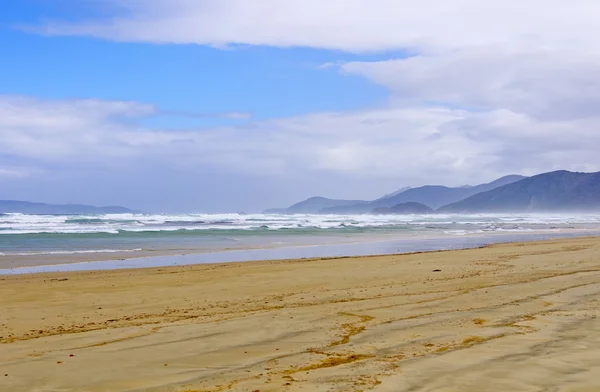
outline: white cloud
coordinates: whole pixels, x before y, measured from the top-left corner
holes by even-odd
[[[150,116],[157,110],[151,106],[134,102],[92,101],[49,101],[10,97],[0,97],[0,112],[0,157],[9,156],[32,173],[41,167],[49,171],[58,164],[63,172],[76,161],[78,170],[101,167],[112,170],[150,163],[191,173],[211,167],[233,172],[285,178],[312,175],[325,180],[341,176],[359,181],[371,178],[393,178],[400,184],[444,183],[449,184],[473,183],[489,180],[511,172],[529,174],[560,168],[583,170],[599,169],[597,151],[600,144],[599,117],[580,120],[541,120],[534,117],[504,109],[478,113],[442,108],[420,107],[402,108],[390,107],[345,113],[322,113],[257,122],[246,125],[189,130],[163,130],[140,127],[130,120]],[[122,121],[122,116],[130,116],[129,121]],[[349,183],[351,190],[356,184]]]
[[[156,113],[158,115],[164,115],[168,116],[170,115],[182,117],[195,118],[222,118],[236,120],[247,120],[252,117],[252,113],[242,112],[225,112],[221,113],[217,112],[214,113],[210,112],[194,112],[190,111],[170,110],[162,110]]]
[[[67,35],[88,35],[117,40],[168,43],[195,43],[203,45],[226,46],[230,44],[266,45],[283,47],[298,46],[356,51],[409,50],[413,57],[380,62],[326,63],[321,68],[340,67],[346,73],[364,76],[389,88],[397,106],[420,106],[430,104],[477,110],[509,110],[538,118],[559,119],[576,119],[594,116],[600,103],[600,41],[596,37],[600,36],[600,3],[596,0],[485,0],[330,0],[326,1],[308,0],[125,0],[111,4],[120,6],[113,17],[69,23],[56,22],[35,28],[48,34]]]
[[[422,55],[409,58],[378,62],[354,62],[345,64],[341,67],[344,72],[361,75],[389,88],[400,103],[406,101],[430,101],[477,109],[507,109],[543,118],[577,118],[597,115],[600,102],[600,75],[597,71],[600,67],[600,53],[580,52],[572,50],[549,50],[509,51],[505,48],[493,47],[473,48],[440,55]]]
[[[224,46],[231,44],[267,45],[281,47],[300,46],[359,51],[385,50],[409,48],[435,50],[520,42],[527,47],[534,45],[547,46],[564,45],[585,47],[589,50],[598,49],[599,45],[596,36],[600,35],[600,27],[597,21],[600,5],[596,0],[574,0],[567,2],[560,0],[357,0],[165,0],[121,0],[113,17],[69,23],[53,22],[39,29],[47,34],[64,35],[87,35],[125,41],[138,41],[160,43],[195,43],[203,45]]]
[[[152,106],[133,102],[90,100],[92,99],[66,101],[54,100],[45,100],[16,96],[0,96],[0,136],[3,142],[0,146],[0,153],[7,155],[27,158],[60,160],[77,156],[85,158],[87,154],[96,153],[96,147],[103,150],[103,155],[119,152],[120,145],[110,145],[120,138],[119,132],[125,129],[119,120],[125,118],[136,118],[152,114],[155,110]]]
[[[245,120],[249,119],[253,116],[249,113],[243,112],[231,112],[227,113],[220,114],[216,117],[221,117],[230,119]]]

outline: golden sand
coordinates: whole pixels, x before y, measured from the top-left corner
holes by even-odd
[[[237,391],[600,391],[600,250],[600,238],[587,238],[520,244],[496,245],[483,249],[390,256],[238,263],[120,271],[84,272],[0,277],[0,392]]]

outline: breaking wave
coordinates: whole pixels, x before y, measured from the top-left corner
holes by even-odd
[[[255,214],[183,214],[179,215],[155,214],[113,214],[85,216],[5,214],[0,216],[0,235],[65,234],[94,234],[133,235],[137,233],[184,233],[188,235],[193,232],[199,235],[214,234],[225,234],[249,232],[256,234],[276,231],[280,233],[288,232],[297,234],[327,231],[348,231],[348,232],[409,230],[420,231],[438,231],[449,235],[456,234],[496,231],[526,231],[540,229],[567,228],[578,225],[600,225],[600,215],[586,214],[575,215],[553,214],[501,214],[447,215],[443,214],[429,215],[277,215]]]

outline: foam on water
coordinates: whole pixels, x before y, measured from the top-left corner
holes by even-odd
[[[183,253],[243,249],[341,243],[376,240],[384,238],[464,237],[469,235],[524,234],[541,231],[548,232],[556,231],[561,232],[600,229],[600,214],[481,214],[459,215],[441,214],[419,215],[304,215],[246,214],[116,214],[94,215],[46,215],[2,214],[0,218],[0,256],[45,255],[63,255],[83,253],[104,253],[140,250],[166,250]]]
[[[169,215],[125,214],[112,214],[84,216],[6,214],[0,217],[0,235],[53,233],[58,234],[99,233],[118,234],[124,232],[192,231],[245,230],[288,230],[301,229],[342,230],[350,228],[361,228],[416,229],[424,227],[444,231],[448,233],[458,230],[465,230],[469,232],[488,231],[517,231],[541,227],[594,224],[600,224],[600,214],[497,214],[449,215],[445,214],[425,215],[292,215],[238,214],[191,214]]]

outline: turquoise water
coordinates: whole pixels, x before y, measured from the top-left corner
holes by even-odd
[[[281,248],[299,246],[368,242],[380,240],[414,240],[430,238],[451,238],[478,235],[489,236],[503,234],[525,235],[536,232],[573,233],[588,230],[600,229],[600,214],[546,214],[406,215],[383,216],[367,215],[305,215],[223,214],[183,214],[179,215],[157,214],[115,214],[91,216],[68,216],[4,214],[0,216],[0,256],[124,252],[151,251],[169,251],[177,253],[199,253],[262,248]]]
[[[0,269],[0,275],[7,275],[34,273],[79,271],[178,266],[213,263],[240,262],[244,261],[339,257],[397,254],[415,252],[474,248],[497,243],[523,241],[544,240],[556,238],[567,238],[591,235],[600,235],[600,230],[590,231],[533,233],[515,234],[478,235],[457,237],[421,238],[403,238],[394,240],[361,242],[342,244],[332,244],[313,246],[297,246],[262,249],[224,251],[174,256],[161,256],[101,261],[94,261],[65,264],[39,265],[25,267]]]

